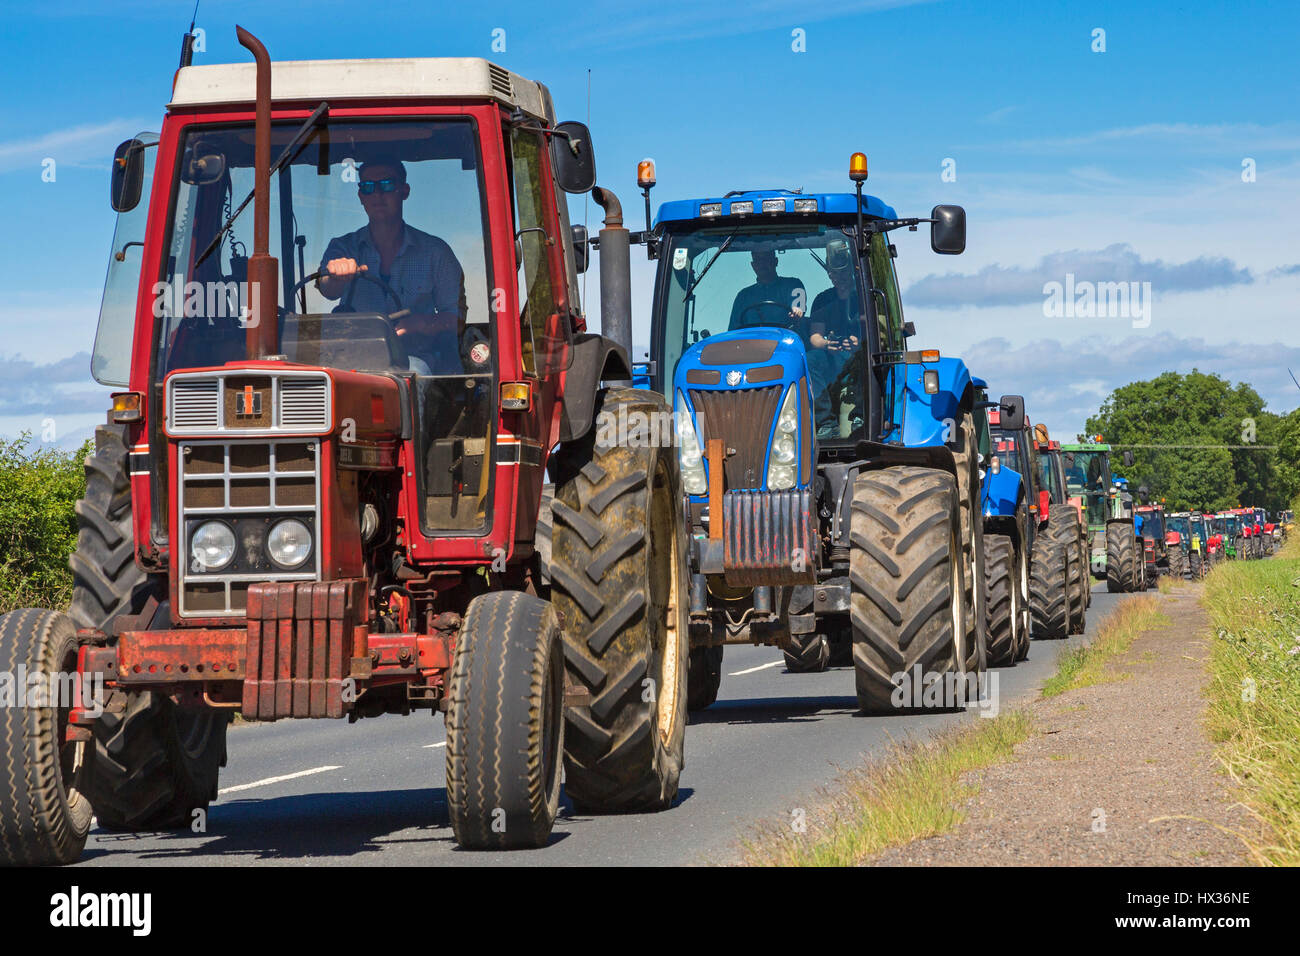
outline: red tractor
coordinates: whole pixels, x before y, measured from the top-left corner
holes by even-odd
[[[0,618],[0,670],[49,676],[51,694],[0,711],[0,863],[69,863],[81,854],[92,818],[119,831],[186,827],[216,796],[230,719],[357,718],[422,711],[446,714],[446,796],[456,839],[467,848],[533,847],[547,842],[556,816],[562,769],[574,804],[595,811],[655,811],[673,804],[683,760],[688,606],[676,452],[646,430],[672,417],[661,396],[631,387],[628,237],[615,196],[597,187],[589,132],[579,123],[556,124],[547,88],[477,58],[271,62],[260,41],[237,30],[256,63],[181,67],[159,135],[144,134],[119,146],[113,166],[111,201],[119,216],[92,366],[97,380],[121,386],[86,468],[71,611],[19,610]],[[589,254],[585,228],[569,225],[565,193],[590,191],[607,213],[600,239],[603,336],[586,333],[576,283]],[[535,550],[546,469],[556,484],[548,575]],[[596,435],[605,421],[630,422],[630,435]]]

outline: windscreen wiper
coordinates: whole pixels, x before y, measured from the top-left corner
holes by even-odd
[[[740,230],[739,224],[734,231],[727,237],[718,249],[717,253],[710,260],[695,279],[685,290],[683,298],[684,301],[689,298],[690,294],[726,250],[734,239]]]
[[[293,159],[306,142],[307,135],[327,116],[329,108],[327,102],[322,102],[305,121],[288,143],[268,172],[271,177]],[[253,189],[233,212],[196,261],[193,268],[197,269],[215,249],[219,248],[222,239],[229,231],[237,218],[252,200],[255,194]]]

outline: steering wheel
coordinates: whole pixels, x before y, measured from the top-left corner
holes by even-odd
[[[386,318],[393,319],[400,318],[407,313],[401,302],[400,298],[390,285],[381,278],[364,271],[359,271],[353,274],[353,279],[360,278],[365,279],[379,286],[387,295],[391,297],[396,305],[395,311],[387,314]],[[289,300],[291,302],[300,289],[308,283],[330,275],[327,270],[321,270],[306,276],[294,285],[290,291]],[[349,284],[348,290],[344,297],[343,306],[350,306],[356,285]]]
[[[793,308],[782,303],[772,300],[762,300],[745,307],[737,317],[735,327],[740,329],[752,327],[743,320],[745,315],[751,311],[756,311],[765,306],[773,306],[779,309],[784,309],[788,318]],[[761,321],[762,317],[761,313],[759,313],[760,324],[766,324]]]

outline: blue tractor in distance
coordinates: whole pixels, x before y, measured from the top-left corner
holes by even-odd
[[[690,662],[687,706],[696,711],[716,699],[725,644],[748,643],[780,646],[792,671],[821,670],[836,660],[854,665],[859,706],[870,713],[939,703],[920,696],[920,682],[971,689],[986,663],[980,464],[975,420],[976,388],[961,360],[907,347],[914,328],[903,317],[889,232],[929,222],[933,252],[957,255],[965,246],[965,213],[959,206],[936,206],[928,219],[902,219],[878,198],[862,195],[866,158],[855,153],[849,165],[855,194],[760,190],[663,203],[653,227],[640,237],[658,260],[647,380],[672,401],[690,547]],[[638,177],[649,212],[653,170],[642,164]],[[958,706],[949,693],[941,706]]]
[[[1034,529],[1029,520],[1029,483],[1033,472],[1012,467],[1021,462],[1010,446],[1024,446],[1024,429],[1008,430],[1002,420],[1024,422],[1024,400],[1020,395],[1004,396],[1000,403],[987,400],[988,385],[982,378],[971,379],[976,392],[974,411],[982,480],[980,506],[983,524],[983,549],[987,590],[986,615],[988,664],[993,667],[1010,666],[1027,657],[1030,644],[1029,561]],[[998,426],[1002,449],[995,445],[992,427]]]

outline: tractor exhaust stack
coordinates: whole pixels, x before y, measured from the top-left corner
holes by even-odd
[[[623,348],[630,363],[632,351],[631,293],[630,288],[630,233],[623,224],[623,216],[620,202],[612,191],[598,186],[591,190],[593,200],[605,210],[604,227],[599,231],[600,275],[600,311],[602,336]]]
[[[251,315],[246,330],[247,358],[251,360],[263,359],[278,352],[278,260],[269,254],[271,99],[271,62],[265,46],[246,29],[236,26],[238,42],[251,52],[256,62],[254,181],[254,249],[248,263],[248,280],[251,293]]]

